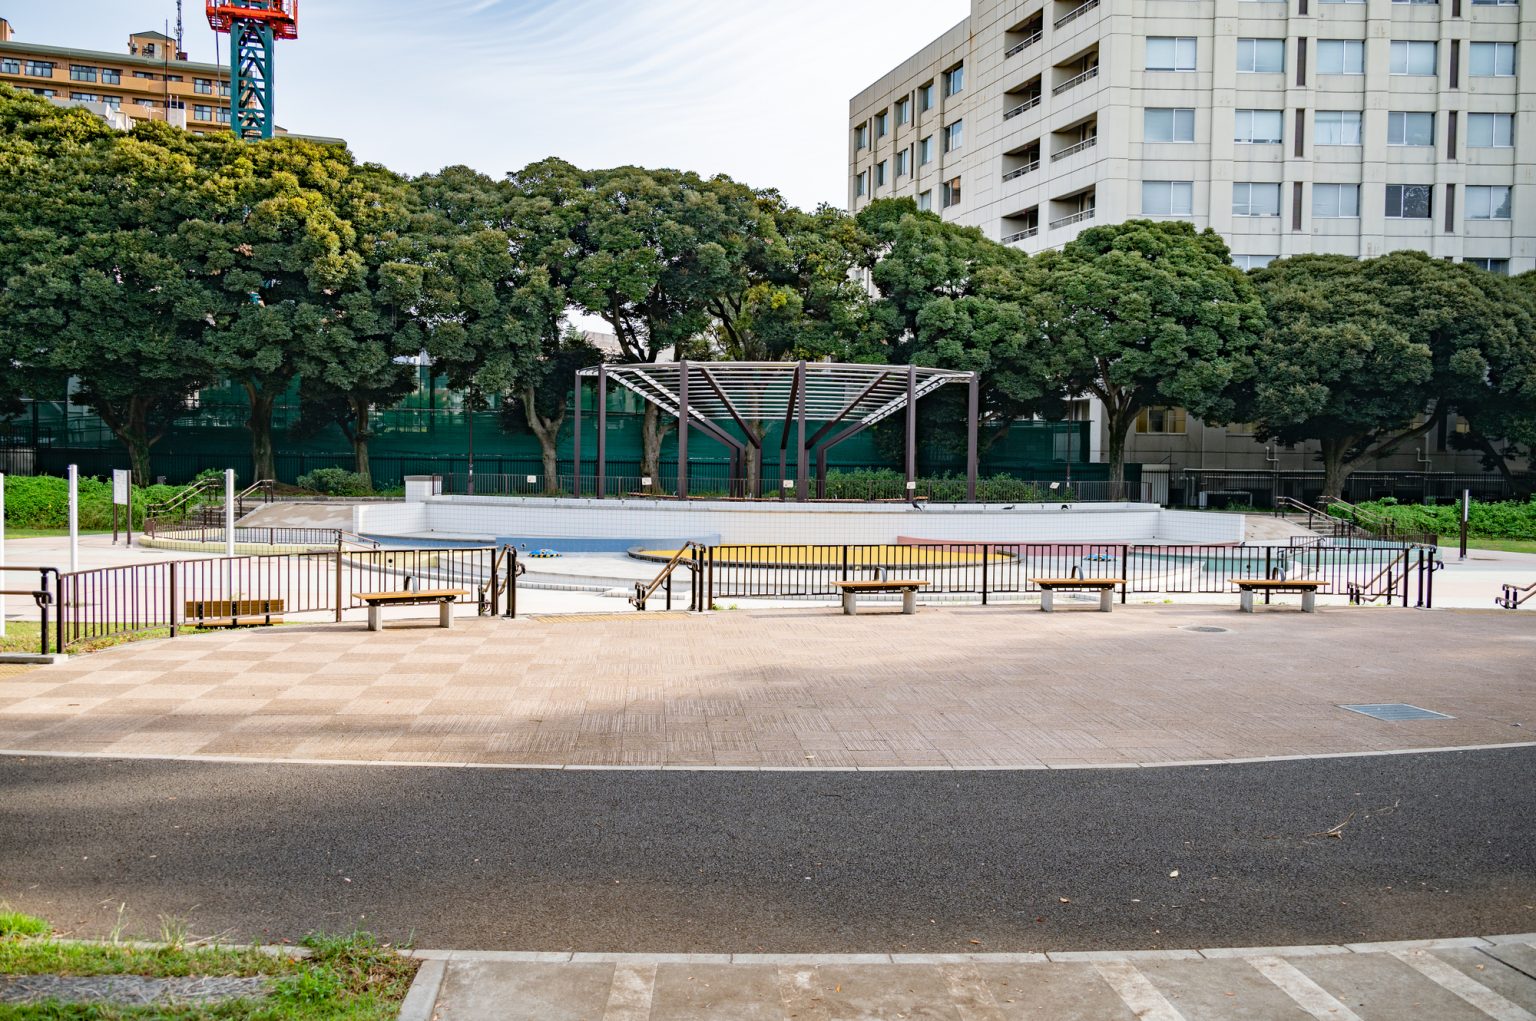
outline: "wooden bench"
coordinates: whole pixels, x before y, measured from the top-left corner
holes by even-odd
[[[201,628],[227,628],[257,626],[266,626],[283,622],[284,601],[280,599],[261,600],[187,600],[184,607],[186,623],[190,626]]]
[[[840,581],[833,583],[841,590],[843,611],[847,615],[857,615],[857,596],[861,593],[875,593],[898,592],[902,595],[902,614],[915,614],[917,590],[928,585],[928,581],[909,579],[888,579],[864,581]]]
[[[1240,591],[1240,612],[1254,613],[1254,593],[1259,590],[1267,594],[1300,594],[1302,598],[1301,610],[1310,613],[1315,612],[1316,593],[1328,586],[1328,582],[1320,580],[1250,579],[1235,579],[1231,582]]]
[[[453,603],[459,598],[469,594],[465,589],[433,589],[415,591],[399,591],[356,594],[356,598],[366,603],[368,608],[368,631],[378,631],[382,629],[382,609],[387,606],[429,605],[438,604],[440,612],[440,627],[452,628]]]
[[[1052,612],[1054,608],[1054,594],[1059,591],[1066,592],[1097,592],[1100,597],[1099,612],[1112,612],[1113,598],[1115,589],[1126,584],[1125,579],[1097,577],[1078,578],[1037,578],[1031,580],[1042,590],[1041,607],[1042,612]]]

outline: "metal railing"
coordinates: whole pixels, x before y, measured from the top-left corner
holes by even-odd
[[[1011,171],[1007,172],[1002,175],[1002,181],[1007,182],[1021,177],[1039,169],[1040,163],[1038,158],[1033,161],[1023,166]]]
[[[1094,208],[1090,208],[1050,222],[1049,229],[1054,229],[1093,219],[1095,212]]]
[[[39,614],[40,652],[45,656],[50,654],[50,634],[54,634],[53,647],[61,652],[63,643],[62,618],[56,614],[50,620],[50,610],[57,605],[59,588],[58,579],[61,571],[53,567],[12,565],[0,565],[0,581],[8,575],[38,574],[37,588],[15,588],[8,584],[0,590],[0,596],[23,596],[33,599]]]
[[[656,577],[649,582],[636,582],[634,595],[628,600],[638,611],[645,611],[649,600],[661,589],[665,594],[665,608],[671,611],[673,595],[672,576],[680,566],[688,566],[690,573],[690,599],[688,608],[689,612],[698,612],[710,608],[711,602],[706,593],[706,584],[709,549],[703,544],[689,541],[685,543],[666,563]]]
[[[1039,227],[1032,227],[1003,237],[1000,243],[1009,244],[1039,235]]]
[[[1004,120],[1011,119],[1039,105],[1043,96],[1037,94],[1024,102],[1004,112],[1003,117]]]
[[[1005,60],[1017,55],[1030,46],[1040,41],[1043,32],[1037,31],[1036,32],[1009,48],[1005,52]]]
[[[1451,503],[1459,500],[1464,490],[1470,489],[1475,500],[1492,502],[1525,498],[1536,489],[1536,475],[1518,474],[1509,479],[1498,473],[1468,473],[1383,470],[1355,470],[1345,480],[1342,496],[1353,504],[1391,496],[1402,503]],[[1286,496],[1308,503],[1320,503],[1325,474],[1315,469],[1254,470],[1184,468],[1174,473],[1170,484],[1181,493],[1180,506],[1199,506],[1202,494],[1237,492],[1254,506],[1271,508],[1279,497]]]
[[[1081,84],[1098,76],[1099,72],[1099,65],[1094,65],[1076,76],[1055,86],[1052,91],[1053,96],[1061,94],[1072,89]]]
[[[1513,610],[1517,609],[1524,603],[1536,597],[1536,582],[1523,586],[1518,586],[1511,584],[1503,584],[1501,595],[1495,599],[1495,604],[1503,608]]]
[[[343,529],[312,527],[270,527],[257,526],[234,528],[234,542],[238,545],[247,545],[281,547],[297,547],[315,550],[343,548],[377,549],[381,545],[377,541]],[[190,544],[223,544],[227,533],[220,523],[188,525],[177,527],[162,527],[150,536],[157,541]]]
[[[1086,1],[1053,22],[1053,27],[1059,29],[1092,9],[1099,6],[1100,0],[1086,0]]]
[[[1050,159],[1054,162],[1061,160],[1092,147],[1096,145],[1097,136],[1093,135],[1052,154]]]

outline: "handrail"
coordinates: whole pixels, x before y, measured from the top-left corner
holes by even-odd
[[[1007,172],[1002,175],[1002,181],[1007,182],[1021,177],[1038,169],[1041,163],[1038,158],[1023,166],[1011,171]]]
[[[648,584],[641,582],[636,583],[634,596],[630,597],[629,601],[637,610],[644,611],[648,600],[665,584],[667,588],[667,604],[670,609],[670,580],[673,573],[691,553],[705,550],[705,545],[692,541],[687,541],[670,559],[654,579]],[[696,608],[691,599],[690,609]],[[697,567],[690,568],[697,574]]]
[[[1502,595],[1495,599],[1495,604],[1503,608],[1513,610],[1517,609],[1524,603],[1536,597],[1536,581],[1524,586],[1518,586],[1506,583],[1502,585]]]
[[[1026,100],[1022,103],[1004,112],[1003,117],[1004,120],[1011,119],[1036,106],[1041,102],[1042,94],[1036,94]]]
[[[1086,0],[1086,1],[1053,22],[1053,27],[1059,29],[1083,14],[1099,5],[1100,0]]]
[[[1095,77],[1099,74],[1099,65],[1096,64],[1086,70],[1054,87],[1052,94],[1058,95],[1073,88],[1082,83]]]
[[[1097,135],[1095,134],[1052,154],[1051,158],[1053,162],[1066,158],[1076,153],[1096,145]]]
[[[1411,569],[1408,558],[1412,548],[1405,547],[1398,556],[1391,559],[1381,571],[1365,582],[1348,582],[1347,587],[1350,605],[1360,605],[1365,602],[1373,602],[1385,596],[1389,602],[1401,591],[1406,595],[1409,574]],[[1402,590],[1397,589],[1393,573],[1400,561],[1403,567]],[[1374,592],[1368,591],[1384,578],[1387,579],[1383,590]]]
[[[144,513],[145,528],[152,536],[162,520],[187,509],[187,505],[195,498],[211,494],[215,486],[223,486],[219,480],[212,478],[204,478],[190,484],[174,496],[158,503],[147,506]]]
[[[348,545],[356,546],[371,550],[378,550],[383,545],[378,541],[348,530],[335,529],[338,548]]]
[[[1091,207],[1073,214],[1060,218],[1049,223],[1049,228],[1054,230],[1060,227],[1066,226],[1094,218],[1095,209]]]
[[[1005,59],[1013,57],[1035,43],[1040,41],[1042,35],[1042,31],[1037,31],[1028,37],[1005,51]]]
[[[0,589],[0,595],[22,595],[32,597],[39,611],[40,652],[44,657],[50,654],[50,630],[49,607],[59,605],[62,592],[61,572],[58,568],[49,566],[7,565],[0,564],[0,574],[7,572],[38,572],[40,589]],[[55,651],[63,653],[63,615],[61,606],[53,623],[56,638]],[[53,576],[53,584],[50,589],[49,575]]]
[[[1009,244],[1036,236],[1040,230],[1037,226],[1005,236],[1001,239],[1001,243],[1005,244]]]

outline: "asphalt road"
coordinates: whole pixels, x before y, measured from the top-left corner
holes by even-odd
[[[161,914],[186,920],[194,934],[270,940],[358,927],[430,947],[651,952],[939,952],[1329,943],[1536,931],[1536,749],[1135,770],[836,773],[473,770],[0,758],[0,899],[77,935],[106,935],[123,912],[126,934],[156,935]]]

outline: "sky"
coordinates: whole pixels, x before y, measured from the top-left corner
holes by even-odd
[[[500,0],[301,0],[298,40],[278,44],[276,120],[292,132],[345,137],[359,158],[415,174],[463,163],[495,177],[551,155],[587,168],[635,164],[728,174],[755,187],[776,187],[796,206],[846,205],[848,100],[967,15],[970,0]],[[175,0],[0,0],[0,15],[12,21],[19,40],[124,53],[128,33],[174,23]],[[191,60],[223,62],[226,51],[208,28],[201,0],[184,0],[185,44]]]

